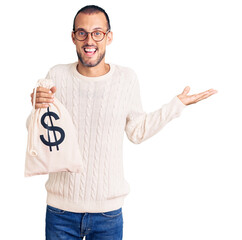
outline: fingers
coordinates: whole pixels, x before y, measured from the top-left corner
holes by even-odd
[[[50,104],[48,103],[53,103],[54,101],[54,94],[56,91],[56,87],[52,87],[51,90],[43,87],[37,87],[36,92],[36,98],[35,105],[35,109],[40,108],[45,108],[49,106]],[[34,90],[36,89],[33,89],[33,93],[30,94],[31,98],[31,102],[33,106],[33,102]]]
[[[36,103],[51,103],[55,100],[51,98],[38,97],[36,97]]]
[[[196,102],[200,101],[207,98],[216,93],[217,93],[217,91],[213,89],[211,89],[207,91],[202,94],[201,96],[197,97]]]
[[[56,91],[56,87],[55,86],[50,89],[52,92],[53,93],[57,92]]]
[[[214,91],[216,90],[210,89],[209,90],[202,92],[198,94],[193,95],[197,98],[196,99],[204,98],[203,97],[208,95],[211,96],[209,95],[214,94],[213,90]]]
[[[37,87],[37,91],[40,92],[50,93],[48,92],[51,90],[43,87]]]
[[[212,95],[216,93],[217,93],[217,91],[213,89],[210,89],[201,93],[192,95],[191,97],[193,101],[193,103],[195,103],[207,98]]]
[[[53,99],[54,95],[51,93],[37,92],[36,94],[36,98],[44,98]]]
[[[187,95],[189,93],[190,89],[190,87],[188,86],[186,87],[185,87],[182,93],[182,95]]]
[[[44,103],[39,103],[35,104],[35,109],[42,108],[46,108],[50,106],[50,104]]]

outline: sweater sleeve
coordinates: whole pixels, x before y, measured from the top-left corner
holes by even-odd
[[[170,121],[175,118],[179,116],[186,105],[183,104],[177,96],[176,96],[168,103],[164,105],[159,109],[155,111],[146,114],[143,110],[140,95],[140,89],[138,79],[136,78],[134,86],[132,93],[131,107],[129,112],[126,118],[126,122],[125,131],[128,138],[132,143],[138,144],[142,142],[151,137],[157,133]]]

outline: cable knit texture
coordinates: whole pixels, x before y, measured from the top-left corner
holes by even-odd
[[[62,102],[69,112],[78,133],[78,140],[83,159],[84,167],[82,173],[74,173],[66,172],[50,173],[47,181],[45,185],[47,192],[47,204],[65,210],[75,212],[103,212],[115,210],[123,206],[124,200],[130,190],[129,185],[124,178],[122,154],[124,131],[129,140],[136,144],[138,144],[149,138],[158,132],[171,120],[180,115],[185,106],[180,100],[176,97],[156,111],[149,113],[143,112],[140,95],[139,83],[135,73],[131,69],[113,64],[110,64],[110,71],[105,75],[98,77],[87,77],[80,74],[76,68],[77,62],[69,64],[60,64],[51,68],[46,77],[52,79],[57,89],[55,96]]]

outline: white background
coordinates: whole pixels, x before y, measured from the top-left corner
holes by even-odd
[[[107,49],[106,61],[134,68],[139,77],[143,107],[147,113],[159,108],[181,92],[185,86],[189,85],[193,94],[212,88],[217,89],[218,93],[210,98],[186,108],[181,116],[170,123],[160,132],[153,137],[139,145],[131,144],[125,134],[124,151],[125,177],[131,187],[131,192],[127,197],[123,206],[124,228],[124,240],[146,239],[167,240],[242,240],[242,195],[241,191],[242,175],[242,155],[241,151],[242,135],[241,93],[242,67],[242,6],[241,1],[231,0],[213,0],[133,1],[129,0],[115,1],[49,1],[45,0],[39,1],[18,0],[1,2],[0,26],[1,36],[0,52],[1,66],[1,164],[0,184],[1,224],[0,239],[44,239],[46,198],[45,183],[48,175],[24,178],[24,165],[27,140],[26,119],[31,110],[30,94],[37,80],[44,77],[51,66],[61,63],[69,63],[77,60],[75,47],[71,40],[71,33],[74,16],[79,9],[87,4],[96,4],[104,8],[109,15],[114,36],[114,41]]]

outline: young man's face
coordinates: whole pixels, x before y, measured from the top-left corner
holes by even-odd
[[[90,33],[88,36],[84,41],[78,41],[75,37],[74,33],[72,33],[72,39],[75,45],[76,45],[76,49],[78,57],[82,65],[86,67],[93,67],[97,66],[100,62],[104,62],[105,60],[104,56],[105,58],[106,45],[110,44],[112,40],[112,32],[109,32],[104,38],[102,41],[98,42],[93,40]],[[81,29],[87,32],[92,32],[96,30],[99,30],[106,33],[108,29],[107,25],[107,21],[105,16],[102,12],[98,12],[98,13],[91,14],[79,13],[76,18],[75,23],[75,30],[80,29]],[[94,50],[96,51],[91,51]]]

